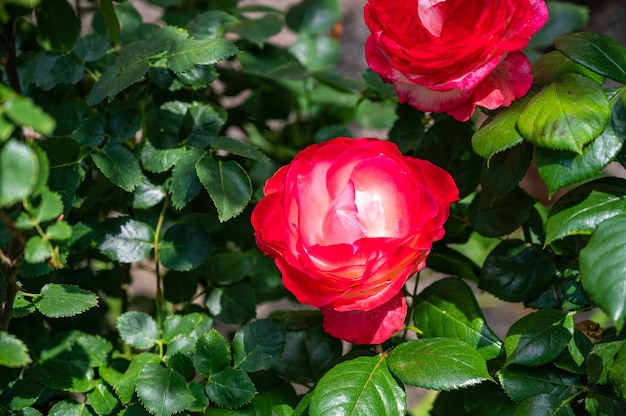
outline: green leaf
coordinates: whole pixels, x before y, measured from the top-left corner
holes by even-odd
[[[614,319],[618,333],[623,328],[626,321],[626,274],[626,259],[624,255],[626,248],[626,242],[623,238],[623,234],[626,230],[626,213],[622,212],[620,214],[601,222],[593,232],[587,246],[581,250],[579,260],[581,281],[584,289],[595,303],[606,313]]]
[[[504,341],[504,346],[507,356],[505,365],[520,364],[532,366],[542,365],[551,361],[561,354],[572,338],[574,329],[572,315],[558,310],[543,309],[525,316],[513,324],[509,330]]]
[[[132,358],[132,360],[129,366],[123,375],[113,386],[113,387],[121,402],[125,405],[129,404],[133,397],[136,383],[138,377],[143,368],[149,363],[157,363],[161,362],[161,358],[158,355],[150,353],[142,353]]]
[[[104,415],[113,414],[117,410],[119,410],[120,403],[106,383],[99,382],[92,391],[87,394],[87,398],[90,404],[98,415]]]
[[[41,263],[47,260],[51,256],[52,246],[50,242],[36,235],[29,238],[26,242],[24,249],[24,259],[29,263]]]
[[[338,0],[305,0],[290,8],[287,13],[285,18],[287,26],[296,33],[301,34],[318,34],[330,30],[335,23],[342,17]]]
[[[214,107],[210,105],[197,103],[192,103],[187,109],[184,115],[180,129],[179,136],[185,140],[187,144],[198,149],[203,149],[209,145],[211,141],[216,138],[221,127],[225,121],[225,114],[221,113]]]
[[[85,73],[85,69],[74,54],[61,55],[57,60],[55,60],[51,68],[50,73],[51,78],[58,84],[67,84],[71,85],[76,84],[83,79]]]
[[[602,342],[594,345],[587,358],[585,369],[591,383],[606,384],[609,382],[609,373],[613,365],[616,356],[619,351],[626,346],[626,340],[620,340],[618,341],[614,341]]]
[[[462,400],[462,402],[469,415],[492,416],[512,416],[517,404],[509,398],[499,385],[492,383],[481,383],[481,384],[457,391],[466,395]],[[441,394],[439,392],[438,399]],[[448,393],[455,393],[453,391]]]
[[[238,19],[222,10],[212,10],[207,12],[201,13],[195,16],[185,25],[185,29],[189,32],[190,37],[197,39],[202,39],[219,37],[223,34],[226,25],[237,22]]]
[[[118,144],[110,144],[100,151],[92,154],[93,161],[103,174],[116,185],[128,192],[133,191],[138,184],[142,181],[142,173],[139,164],[131,152],[123,146]]]
[[[551,366],[532,367],[517,365],[512,365],[503,368],[498,373],[498,377],[501,384],[507,395],[517,402],[520,402],[529,397],[540,394],[549,394],[560,400],[566,400],[576,393],[581,386],[580,380],[578,376]]]
[[[96,416],[92,408],[87,405],[87,403],[79,403],[71,399],[65,399],[54,404],[54,405],[49,411],[48,416]]]
[[[237,22],[229,26],[228,31],[235,33],[252,42],[261,48],[269,38],[279,33],[283,27],[284,23],[282,17],[275,13],[268,13],[258,18],[247,18],[244,16],[240,16]]]
[[[608,77],[622,83],[626,83],[626,50],[610,37],[599,33],[579,32],[557,38],[554,41],[556,48],[574,61],[589,68],[595,72]]]
[[[541,86],[545,86],[559,79],[566,74],[571,73],[575,73],[586,76],[600,84],[604,83],[605,77],[594,72],[581,65],[574,62],[559,51],[553,51],[539,57],[533,64],[533,83]]]
[[[72,136],[78,143],[86,145],[94,149],[98,148],[106,139],[105,124],[101,115],[90,115],[81,120],[81,121],[73,132]]]
[[[243,279],[254,271],[252,258],[246,253],[235,251],[229,251],[223,250],[211,255],[207,265],[207,278],[212,284],[228,286]]]
[[[504,109],[486,120],[477,131],[473,134],[471,142],[473,150],[480,156],[486,159],[488,163],[493,156],[498,153],[518,145],[523,139],[516,127],[517,120],[532,96],[532,93],[518,100],[515,100],[509,108]]]
[[[187,38],[175,42],[169,49],[166,54],[167,60],[167,67],[173,71],[178,73],[187,71],[197,64],[202,64],[206,65],[213,64],[236,54],[239,50],[232,44],[225,39],[217,38],[210,38],[198,40],[191,38]]]
[[[12,334],[0,330],[0,366],[15,368],[24,367],[32,362],[28,352],[28,349],[24,342]]]
[[[590,178],[599,173],[611,162],[621,149],[626,138],[626,108],[621,100],[615,104],[609,123],[603,132],[591,143],[583,149],[583,154],[573,154],[569,152],[540,148],[536,148],[536,161],[539,173],[548,188],[550,198],[559,188]]]
[[[195,400],[194,396],[190,392],[182,375],[155,362],[148,362],[141,371],[137,379],[136,388],[137,394],[139,398],[148,411],[156,416],[168,416],[182,411]]]
[[[130,108],[126,107],[116,111],[111,112],[107,120],[107,131],[110,135],[109,140],[110,143],[123,143],[130,139],[134,139],[137,132],[141,130],[143,121],[143,116],[140,110],[131,106]]]
[[[610,117],[610,105],[605,93],[601,86],[593,80],[581,75],[570,73],[544,88],[532,98],[520,116],[517,122],[517,127],[524,138],[540,147],[567,150],[582,154],[583,146],[595,138],[605,129]]]
[[[348,415],[385,415],[389,414],[398,415],[406,413],[405,391],[394,378],[390,372],[384,356],[361,357],[340,363],[327,372],[315,387],[311,399],[309,414],[314,415]]]
[[[138,185],[133,193],[133,208],[140,209],[145,209],[153,207],[160,203],[165,198],[166,194],[162,187],[154,184],[144,177]]]
[[[440,337],[457,339],[475,347],[485,360],[496,358],[502,353],[502,342],[486,323],[485,319],[472,291],[467,284],[458,278],[447,278],[435,282],[425,289],[416,297],[413,316],[414,325],[422,331],[423,338]]]
[[[155,147],[149,142],[142,148],[140,157],[144,169],[151,172],[160,173],[169,170],[186,152],[184,147],[161,149]]]
[[[120,24],[118,18],[111,0],[100,0],[101,8],[102,15],[109,35],[111,45],[117,45],[120,41],[121,30],[120,29]]]
[[[490,160],[484,163],[481,171],[480,178],[481,188],[492,202],[503,197],[517,186],[526,174],[531,163],[535,149],[529,142],[522,142],[516,146],[494,155]]]
[[[487,237],[497,237],[506,235],[511,233],[519,227],[528,219],[530,210],[536,201],[518,186],[509,193],[503,197],[492,202],[484,191],[478,192],[468,208],[469,221],[473,224],[475,230],[480,234]]]
[[[75,343],[72,348],[72,355],[88,363],[89,367],[95,367],[107,365],[109,361],[109,357],[113,347],[111,343],[99,335],[95,335],[81,334],[75,341]]]
[[[80,164],[79,159],[80,146],[76,141],[69,137],[64,136],[62,137],[53,137],[40,142],[40,147],[46,152],[50,165],[50,173],[48,185],[51,190],[63,193],[67,193],[75,191],[80,185],[84,178],[85,174],[84,170]]]
[[[52,224],[45,229],[45,233],[48,238],[52,240],[60,241],[64,241],[69,239],[72,235],[72,227],[65,221],[59,221]]]
[[[79,393],[84,393],[93,389],[97,383],[94,379],[94,371],[85,364],[77,361],[73,361],[58,359],[51,359],[40,364],[33,369],[34,377],[45,386],[51,389]]]
[[[73,51],[73,52],[82,62],[93,62],[98,60],[103,57],[110,48],[110,44],[108,39],[101,35],[93,33],[82,37],[78,40]]]
[[[98,248],[110,259],[124,263],[131,263],[141,261],[149,256],[154,244],[154,230],[147,224],[128,218],[116,218],[105,221],[105,226],[109,231],[102,237],[98,241]]]
[[[207,382],[205,388],[207,394],[211,400],[221,407],[232,409],[241,407],[250,402],[256,393],[255,387],[246,372],[240,369],[236,369],[228,367],[223,370],[215,374]]]
[[[239,54],[238,58],[242,65],[245,72],[277,80],[289,79],[294,80],[303,79],[308,76],[306,69],[293,55],[286,50],[270,44],[266,44],[262,50],[254,51],[254,53]]]
[[[193,357],[194,366],[201,375],[210,378],[215,374],[223,370],[230,365],[231,357],[230,346],[224,337],[214,329],[212,329],[203,335],[198,341]]]
[[[55,192],[50,191],[46,189],[35,199],[32,207],[28,207],[30,212],[36,222],[40,223],[52,220],[60,216],[63,212],[63,203],[60,195]]]
[[[167,269],[182,271],[187,271],[196,268],[206,259],[213,247],[211,240],[207,233],[200,228],[184,224],[176,224],[168,228],[159,245],[159,260]]]
[[[191,200],[195,198],[200,191],[202,187],[201,183],[196,172],[196,164],[205,153],[195,149],[189,149],[182,154],[175,163],[171,179],[171,183],[169,187],[171,194],[173,206],[178,209],[184,208]]]
[[[211,330],[214,321],[207,315],[203,313],[192,313],[184,315],[169,315],[165,320],[163,326],[163,340],[167,345],[167,357],[176,353],[191,354],[194,352],[199,338],[205,333]]]
[[[4,114],[11,120],[18,125],[27,127],[31,127],[38,132],[44,135],[48,135],[52,134],[56,126],[56,120],[46,113],[38,106],[33,103],[30,99],[20,96],[14,96],[5,102],[3,106]]]
[[[584,365],[587,357],[592,348],[592,344],[590,340],[586,335],[579,331],[575,330],[572,338],[568,344],[566,349],[554,360],[554,364],[559,368],[578,374],[585,374]]]
[[[249,159],[264,163],[270,163],[270,160],[267,156],[254,146],[243,141],[228,137],[221,136],[214,138],[211,142],[211,148],[222,150],[231,154],[242,156]]]
[[[560,400],[549,394],[541,394],[537,395],[531,396],[522,401],[516,409],[513,416],[575,416],[574,412],[569,404],[569,400]]]
[[[207,307],[216,318],[226,323],[240,324],[256,317],[256,297],[253,289],[247,283],[241,283],[231,286],[214,288],[207,297],[205,302]]]
[[[48,283],[42,287],[40,294],[35,296],[34,302],[38,310],[44,315],[48,317],[55,318],[68,317],[77,315],[93,307],[98,305],[98,297],[93,293],[74,285]]]
[[[270,368],[278,362],[283,351],[285,342],[285,336],[281,324],[273,320],[267,319],[260,319],[247,324],[238,329],[233,339],[232,343],[234,367],[242,369],[249,372],[264,370]]]
[[[175,304],[189,303],[194,300],[198,287],[198,278],[193,274],[185,272],[168,271],[163,280],[163,290],[165,299]]]
[[[626,212],[626,180],[618,178],[604,178],[588,182],[572,190],[559,199],[550,210],[546,225],[546,244],[570,235],[580,234],[589,235],[599,224],[607,219]]]
[[[457,276],[470,281],[478,282],[478,276],[480,269],[474,261],[457,251],[444,245],[435,245],[431,250],[426,260],[427,267],[438,272],[450,275]]]
[[[43,0],[39,6],[35,9],[40,44],[47,50],[52,52],[59,53],[69,52],[74,46],[80,34],[80,22],[74,10],[66,0]]]
[[[39,166],[36,153],[28,145],[15,140],[8,140],[0,150],[0,207],[7,207],[29,196],[37,181],[39,173]]]
[[[160,338],[159,331],[155,320],[149,315],[143,312],[135,311],[131,311],[123,314],[118,318],[116,325],[121,337],[124,342],[133,347],[141,349],[148,349],[155,345]]]
[[[440,337],[421,339],[402,343],[388,354],[387,363],[393,374],[406,384],[429,389],[440,390],[452,390],[477,384],[485,380],[493,380],[487,370],[485,358],[478,352],[475,346],[466,343],[457,339]]]
[[[240,165],[233,161],[229,161],[215,160],[212,155],[207,154],[200,159],[196,165],[196,169],[198,177],[207,190],[217,209],[220,222],[226,221],[240,214],[246,206],[250,200],[252,195],[252,188],[250,179],[246,172]]]
[[[545,25],[532,37],[529,46],[540,48],[548,48],[553,46],[553,38],[565,34],[570,33],[583,28],[588,21],[589,15],[589,11],[587,7],[563,1],[549,1],[547,3],[549,18]]]
[[[511,302],[531,301],[547,289],[553,281],[556,275],[556,264],[552,255],[537,245],[530,245],[521,240],[511,239],[502,242],[491,251],[484,262],[479,283],[479,288],[487,291],[504,300]]]
[[[618,415],[624,413],[625,408],[616,398],[591,391],[587,393],[585,400],[585,409],[592,416]]]

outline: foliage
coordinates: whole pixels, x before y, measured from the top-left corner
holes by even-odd
[[[367,69],[357,81],[337,72],[340,9],[336,0],[302,1],[285,11],[263,6],[239,6],[237,0],[202,1],[150,0],[163,11],[162,26],[144,22],[132,2],[93,1],[74,4],[63,0],[9,0],[0,4],[3,50],[0,107],[0,415],[245,415],[406,414],[405,384],[440,391],[431,414],[523,415],[622,414],[626,405],[626,260],[623,236],[626,231],[626,180],[604,174],[607,165],[626,167],[623,143],[626,138],[626,50],[605,35],[582,32],[567,34],[585,24],[586,10],[568,3],[550,2],[551,20],[528,47],[534,60],[534,89],[511,106],[489,114],[486,123],[460,123],[447,116],[421,113],[397,102],[394,91]],[[429,268],[446,276],[409,295],[411,307],[405,329],[381,346],[344,345],[322,330],[319,310],[278,310],[262,315],[259,304],[291,298],[280,284],[280,272],[257,250],[248,217],[266,178],[308,144],[350,133],[355,127],[378,128],[406,154],[430,160],[451,172],[462,194],[428,260]],[[511,326],[502,340],[488,325],[477,289],[534,309]],[[520,186],[528,168],[535,165],[546,191]],[[287,47],[274,45],[270,39],[286,26],[296,37]],[[542,54],[554,38],[555,50]]]

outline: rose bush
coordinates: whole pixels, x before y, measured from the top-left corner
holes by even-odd
[[[528,91],[532,83],[531,65],[521,50],[528,44],[531,37],[547,21],[548,13],[544,0],[505,0],[499,1],[429,0],[396,1],[390,0],[369,0],[365,6],[365,21],[371,32],[366,44],[366,58],[371,69],[379,74],[385,81],[393,84],[401,102],[405,102],[422,111],[447,112],[459,121],[469,120],[477,105],[489,109],[510,105],[513,100],[522,96]]]
[[[264,194],[251,215],[258,247],[275,261],[282,274],[285,287],[301,302],[321,309],[324,316],[324,329],[331,335],[350,342],[364,344],[381,343],[402,327],[407,309],[402,289],[406,281],[417,271],[423,268],[432,243],[443,236],[443,225],[449,214],[450,204],[458,199],[458,192],[452,177],[445,171],[427,161],[403,156],[394,143],[373,139],[336,138],[329,141],[309,146],[298,154],[289,165],[282,167],[265,183]]]

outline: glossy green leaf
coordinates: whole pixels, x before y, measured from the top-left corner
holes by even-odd
[[[45,386],[51,389],[77,393],[84,393],[93,389],[97,383],[94,379],[94,371],[83,363],[77,361],[73,361],[55,358],[43,362],[33,369],[34,377]]]
[[[123,341],[133,347],[141,349],[147,349],[152,347],[160,338],[159,331],[155,320],[149,315],[143,312],[135,311],[131,311],[125,313],[118,318],[116,326]]]
[[[605,384],[609,383],[609,373],[613,365],[616,356],[619,351],[626,346],[626,341],[623,340],[616,341],[602,342],[594,345],[588,356],[586,364],[586,374],[588,375],[590,383]]]
[[[622,83],[626,83],[626,50],[610,37],[599,33],[581,32],[577,32],[557,38],[554,41],[556,48],[574,61],[583,65],[598,73]]]
[[[472,291],[466,283],[457,278],[447,278],[435,282],[425,289],[416,297],[413,316],[413,323],[423,333],[421,338],[440,337],[457,339],[475,347],[486,361],[498,357],[502,352],[502,342],[487,324],[485,319]]]
[[[240,214],[246,206],[250,200],[252,195],[252,188],[250,179],[246,172],[240,165],[233,161],[229,161],[215,160],[212,155],[208,154],[199,160],[195,167],[200,180],[208,192],[218,211],[219,220],[222,222],[226,221]]]
[[[515,364],[520,364],[532,366],[542,365],[551,361],[561,354],[568,344],[573,336],[574,327],[572,315],[558,310],[543,309],[523,317],[513,324],[507,333],[504,342],[504,348],[507,354],[506,365]]]
[[[340,363],[327,372],[315,387],[311,399],[309,414],[314,415],[328,415],[332,414],[343,415],[347,414],[378,415],[395,414],[399,415],[406,413],[405,391],[394,378],[388,367],[384,356],[377,356],[373,357],[360,357]]]
[[[512,416],[517,404],[509,398],[501,387],[493,383],[482,383],[459,391],[460,392],[465,392],[465,396],[463,401],[468,413],[472,415],[491,416]]]
[[[540,394],[528,397],[521,402],[514,412],[514,416],[575,416],[574,412],[569,404],[569,401],[564,400],[560,400],[549,394]]]
[[[115,396],[110,387],[105,383],[99,382],[92,391],[87,394],[87,398],[91,406],[98,415],[113,414],[120,406],[120,402]]]
[[[159,259],[164,266],[170,270],[187,271],[196,268],[206,259],[213,247],[211,240],[204,230],[190,225],[182,224],[175,224],[167,230],[159,244]]]
[[[0,331],[0,366],[15,368],[23,367],[32,362],[28,349],[24,342],[12,334],[4,331]]]
[[[38,310],[44,315],[48,317],[55,318],[67,317],[77,315],[93,307],[98,305],[98,297],[92,292],[80,288],[74,285],[48,283],[42,287],[39,295],[35,296],[34,302]]]
[[[211,140],[211,148],[224,151],[236,155],[264,163],[270,163],[270,159],[256,147],[243,141],[228,137],[221,136]]]
[[[96,416],[96,414],[91,407],[86,404],[88,403],[79,403],[71,399],[66,399],[56,403],[49,411],[48,416]]]
[[[486,120],[477,131],[473,134],[471,142],[473,150],[480,156],[486,159],[488,164],[494,155],[505,150],[516,146],[524,140],[518,131],[516,125],[518,119],[532,96],[528,95],[513,102],[509,108],[504,109]]]
[[[496,154],[488,161],[483,164],[482,170],[480,176],[481,189],[490,200],[494,201],[505,196],[509,192],[515,188],[526,174],[531,163],[535,151],[534,147],[527,142],[523,142],[511,148]]]
[[[138,376],[144,367],[149,363],[158,363],[162,360],[158,355],[149,353],[141,353],[132,358],[129,366],[120,379],[116,381],[113,387],[121,402],[125,405],[129,404],[133,397]]]
[[[558,51],[553,51],[539,57],[533,64],[533,83],[541,86],[545,86],[557,80],[566,74],[570,73],[574,73],[582,75],[594,80],[599,84],[603,84],[605,77],[596,73],[581,65],[576,63],[560,52]]]
[[[285,18],[287,26],[296,33],[303,34],[317,34],[329,30],[340,19],[341,13],[338,0],[305,0],[290,8],[287,13]]]
[[[592,416],[618,415],[626,412],[626,407],[618,400],[610,396],[591,391],[587,393],[585,400],[585,410]]]
[[[190,201],[196,197],[202,188],[202,184],[198,178],[196,171],[196,164],[202,157],[204,152],[194,149],[189,149],[182,154],[175,163],[169,188],[171,194],[173,206],[178,209],[184,208]]]
[[[224,370],[231,362],[231,355],[230,346],[224,337],[214,329],[204,334],[198,341],[193,357],[194,366],[200,374],[210,379],[214,373]]]
[[[261,319],[250,322],[238,329],[233,339],[232,344],[234,367],[250,372],[258,371],[267,369],[276,364],[279,360],[284,348],[285,342],[285,337],[282,326],[279,322],[268,319]]]
[[[517,121],[517,128],[525,139],[538,146],[558,150],[568,150],[582,155],[583,146],[595,138],[605,129],[610,117],[610,106],[604,91],[598,83],[582,75],[568,73],[553,83],[545,87],[531,99]]]
[[[469,207],[468,212],[469,220],[473,225],[475,230],[480,234],[487,237],[497,237],[506,235],[511,233],[519,227],[528,219],[530,210],[536,201],[518,186],[515,189],[503,197],[491,202],[485,192],[478,192]]]
[[[250,402],[256,393],[255,387],[246,372],[240,369],[236,369],[228,367],[223,370],[213,375],[211,379],[207,381],[205,389],[207,394],[211,400],[219,406],[230,409],[239,408]]]
[[[152,250],[154,242],[154,230],[147,224],[128,218],[117,218],[108,220],[104,223],[108,231],[98,242],[98,247],[105,255],[113,260],[125,263],[131,263],[140,261],[148,257]]]
[[[621,149],[626,138],[626,108],[621,100],[615,104],[609,123],[603,132],[587,146],[583,150],[583,154],[573,154],[569,152],[540,148],[536,149],[536,161],[539,173],[548,188],[550,197],[560,188],[592,177],[602,171],[614,158]]]
[[[143,116],[139,109],[132,107],[128,108],[124,108],[110,113],[106,123],[107,132],[109,133],[109,143],[123,143],[130,139],[134,139],[136,134],[141,130],[143,121]]]
[[[188,108],[183,118],[179,133],[179,136],[185,140],[187,144],[198,149],[204,149],[216,138],[221,127],[225,121],[225,115],[216,108],[210,105],[197,103],[192,103]]]
[[[140,209],[145,209],[150,208],[160,203],[165,198],[166,194],[162,187],[154,184],[145,178],[143,178],[142,182],[138,184],[133,193],[133,208]]]
[[[5,207],[9,206],[29,196],[37,181],[39,170],[39,166],[36,153],[28,145],[15,140],[8,140],[0,150],[0,206]]]
[[[166,355],[170,356],[177,353],[187,354],[191,354],[195,351],[197,342],[202,335],[211,330],[213,325],[213,321],[207,314],[194,312],[184,315],[169,315],[165,320],[163,324],[163,340],[167,345],[167,351]]]
[[[97,335],[81,334],[76,339],[72,349],[72,353],[77,359],[79,358],[85,362],[91,367],[95,367],[107,365],[110,358],[110,354],[113,349],[112,344],[101,336]]]
[[[110,144],[100,151],[92,154],[93,161],[103,174],[116,185],[128,192],[133,191],[138,184],[142,182],[142,173],[139,164],[130,151],[122,145],[116,144]]]
[[[478,276],[480,272],[479,266],[472,260],[461,253],[445,245],[436,245],[431,250],[426,260],[427,267],[438,272],[463,278],[471,281],[478,282]]]
[[[201,64],[207,65],[216,63],[237,53],[238,49],[232,44],[225,39],[217,38],[199,39],[187,38],[178,41],[171,46],[167,52],[167,67],[175,72],[184,72],[190,70],[194,65]]]
[[[617,178],[603,178],[588,182],[572,190],[559,199],[551,209],[546,224],[546,244],[570,235],[582,234],[587,236],[602,222],[609,218],[626,212],[626,180]]]
[[[479,282],[479,288],[487,291],[504,300],[511,302],[531,301],[538,296],[550,286],[556,275],[556,267],[554,258],[550,253],[545,251],[539,245],[530,245],[521,240],[511,239],[502,242],[491,251],[484,262]]]
[[[69,52],[74,46],[80,34],[80,22],[74,10],[66,0],[42,0],[41,4],[35,10],[40,43],[46,50],[57,53],[62,53]]]
[[[163,149],[155,148],[149,141],[142,149],[140,154],[141,162],[145,170],[152,172],[159,173],[169,170],[186,152],[185,148],[181,147]]]
[[[231,286],[214,288],[209,294],[206,299],[206,306],[217,319],[227,323],[240,324],[256,317],[256,297],[252,288],[247,283],[241,283]]]
[[[578,376],[551,366],[532,367],[517,365],[512,365],[503,368],[498,373],[498,377],[501,384],[507,395],[517,402],[520,402],[529,397],[541,394],[549,394],[560,400],[564,400],[570,398],[580,387],[580,380]]]
[[[52,134],[56,126],[56,120],[42,110],[39,106],[33,103],[30,99],[20,96],[14,96],[3,104],[4,115],[16,124],[22,126],[31,127],[38,132],[44,135],[48,135]]]
[[[284,26],[284,22],[282,17],[276,13],[268,13],[258,18],[250,18],[242,17],[235,23],[229,26],[228,31],[235,33],[261,47],[265,44],[268,39],[273,36],[278,34]]]
[[[194,397],[189,390],[182,375],[155,362],[148,362],[138,375],[136,385],[136,392],[143,405],[155,416],[168,416],[182,411],[194,401]]]
[[[620,332],[626,322],[626,268],[626,259],[624,255],[626,248],[626,241],[624,241],[623,234],[626,230],[626,213],[622,213],[601,222],[593,232],[587,246],[580,251],[580,272],[582,285],[593,301],[606,313],[614,319],[617,330]]]

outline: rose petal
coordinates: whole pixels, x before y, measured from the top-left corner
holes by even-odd
[[[400,291],[391,300],[377,308],[367,311],[355,311],[341,312],[328,308],[322,308],[322,312],[324,317],[323,328],[329,334],[337,338],[356,344],[378,344],[384,342],[403,327],[407,311],[406,299]]]
[[[525,55],[520,52],[515,52],[508,54],[505,58],[488,77],[479,84],[474,93],[475,100],[475,104],[489,109],[495,109],[501,106],[508,106],[517,98],[524,96],[528,91],[532,84],[532,71],[530,63]]]

